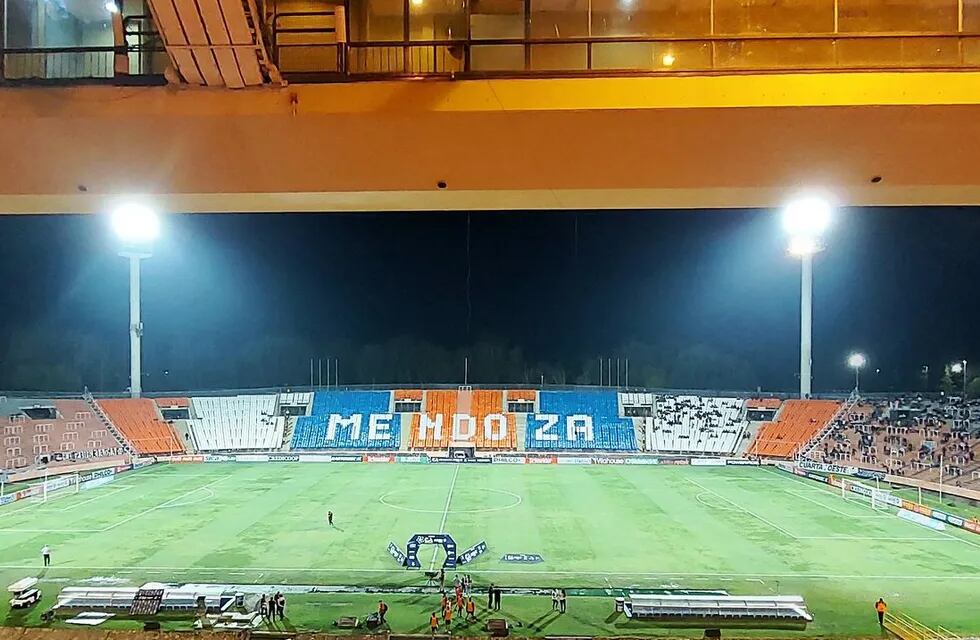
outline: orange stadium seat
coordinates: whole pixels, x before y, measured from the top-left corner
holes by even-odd
[[[442,429],[440,435],[437,439],[435,430],[429,428],[424,439],[420,437],[421,414],[413,416],[410,443],[411,448],[416,449],[438,450],[448,448],[451,439],[453,414],[457,412],[457,399],[458,392],[454,390],[433,390],[427,392],[423,408],[426,415],[432,420],[436,420],[438,415],[442,415]]]
[[[183,397],[163,397],[154,399],[157,406],[161,408],[171,408],[190,409],[190,402],[189,398]]]
[[[420,389],[412,389],[408,390],[394,390],[394,401],[422,401],[423,395],[423,391]]]
[[[789,458],[796,454],[797,450],[816,435],[831,419],[840,407],[840,403],[830,400],[788,400],[783,404],[783,408],[776,421],[763,423],[749,451],[750,454],[763,456]]]
[[[507,399],[510,401],[527,401],[534,402],[537,398],[537,390],[511,390],[507,392]]]
[[[424,439],[420,437],[421,415],[413,416],[412,431],[410,441],[411,449],[445,450],[453,440],[453,415],[457,413],[469,415],[474,419],[476,428],[472,442],[480,450],[513,450],[517,448],[515,415],[505,413],[503,390],[485,390],[469,391],[437,390],[426,392],[425,414],[432,420],[442,419],[442,428],[441,437],[436,437],[433,430],[428,430]],[[483,421],[491,414],[504,414],[506,421],[506,438],[502,440],[493,440],[486,437]]]
[[[754,398],[746,401],[746,408],[750,410],[755,409],[766,409],[770,410],[777,409],[781,406],[782,400],[778,398]]]
[[[184,451],[179,438],[171,425],[160,418],[154,401],[149,399],[104,399],[97,402],[112,422],[141,454],[165,454]]]

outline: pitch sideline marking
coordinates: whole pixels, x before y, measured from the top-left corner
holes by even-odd
[[[798,537],[781,527],[745,508],[735,502],[708,488],[696,481],[689,478],[684,478],[689,482],[725,501],[747,514],[752,516],[776,530],[793,539],[799,539]]]
[[[444,533],[452,498],[454,491],[459,471],[461,464],[455,464],[454,473],[444,509],[438,533]],[[430,563],[429,571],[432,571],[434,568],[438,551],[438,547],[433,548],[433,554]]]
[[[901,580],[980,580],[980,572],[976,575],[883,575],[849,574],[749,573],[658,572],[628,572],[533,570],[510,569],[504,570],[484,569],[469,571],[475,574],[577,575],[587,576],[634,577],[688,577],[756,579],[767,578],[824,579],[840,580],[844,579]],[[73,565],[63,567],[51,566],[48,571],[54,572],[63,569],[70,571],[77,570],[94,571],[115,570],[120,573],[159,571],[194,571],[227,573],[231,571],[250,573],[259,572],[261,576],[267,572],[274,573],[285,572],[308,573],[397,573],[395,569],[314,568],[304,567],[287,568],[233,567],[185,567],[163,566],[80,566]],[[28,565],[0,565],[0,570],[18,570],[37,569],[37,563]]]

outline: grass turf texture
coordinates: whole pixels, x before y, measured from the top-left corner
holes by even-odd
[[[413,533],[451,532],[461,549],[485,538],[491,550],[467,568],[479,588],[492,581],[505,586],[628,588],[653,587],[725,588],[734,594],[802,594],[816,619],[805,635],[860,636],[879,635],[871,604],[882,595],[893,609],[967,635],[980,632],[976,595],[980,590],[980,537],[951,529],[944,534],[907,522],[855,500],[843,500],[836,491],[773,469],[615,466],[284,464],[214,464],[206,465],[161,465],[119,476],[109,485],[36,503],[16,503],[0,509],[0,577],[4,585],[26,575],[40,575],[47,609],[61,587],[101,576],[136,585],[148,581],[252,584],[419,585],[423,574],[399,569],[384,549],[390,540],[402,547]],[[666,630],[612,616],[612,597],[570,597],[566,616],[551,615],[549,597],[504,596],[503,616],[524,623],[518,634],[701,635],[701,631]],[[325,629],[341,615],[360,615],[374,610],[377,596],[354,594],[303,594],[289,596],[288,625],[302,629]],[[436,595],[388,595],[390,627],[397,632],[426,630],[428,614],[438,607]],[[9,611],[3,601],[0,612],[6,624],[38,624],[42,607],[25,614]],[[546,562],[537,566],[500,563],[503,553],[540,553]],[[441,564],[442,552],[424,546],[419,556],[424,568]],[[53,567],[41,570],[39,550],[46,543],[53,548]],[[728,631],[729,636],[791,636],[799,633]],[[335,512],[335,528],[326,525],[326,510]],[[118,621],[109,626],[127,627],[135,623]]]

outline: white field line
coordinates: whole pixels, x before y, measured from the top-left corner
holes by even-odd
[[[823,485],[800,479],[793,475],[784,472],[776,471],[768,467],[764,467],[767,472],[799,483],[807,487],[811,487],[823,494],[829,495],[837,493]],[[898,540],[921,541],[945,541],[943,538],[948,539],[955,540],[976,548],[980,548],[980,544],[976,542],[945,532],[936,531],[942,538],[898,538]],[[894,517],[890,515],[880,516],[881,512],[862,500],[847,500],[871,510],[880,515],[879,517],[889,518]],[[858,539],[869,540],[882,540],[885,538],[860,538],[845,536],[841,536],[836,538],[800,538],[803,539],[845,539],[854,540]],[[875,516],[865,516],[865,518],[871,518]],[[848,516],[851,517],[862,517],[860,516]]]
[[[61,512],[69,511],[77,507],[87,504],[96,500],[113,496],[133,487],[132,486],[116,487],[111,487],[115,490],[110,493],[101,494],[80,502],[60,509]]]
[[[783,491],[790,494],[819,506],[834,513],[848,518],[865,519],[890,519],[894,516],[880,513],[864,515],[856,515],[847,513],[809,497],[803,493],[787,489]]]
[[[162,503],[139,512],[101,529],[26,529],[22,528],[0,529],[0,533],[104,533],[129,522],[135,519],[159,509],[165,508],[182,499],[199,491],[204,490],[232,476],[226,475],[212,482],[179,495]]]
[[[757,519],[776,530],[789,537],[795,539],[800,539],[785,529],[743,507],[737,503],[714,491],[708,488],[696,481],[689,478],[684,479],[697,486],[703,490],[714,495],[737,508],[739,510]]]
[[[460,466],[460,464],[455,464],[453,476],[442,515],[441,524],[440,522],[438,533],[444,533],[452,498],[457,480]],[[430,563],[429,572],[434,569],[439,548],[435,547],[433,550],[433,554]]]
[[[973,575],[881,575],[857,574],[753,573],[667,572],[641,572],[534,570],[511,569],[503,570],[484,569],[468,571],[474,574],[508,574],[552,576],[559,575],[610,577],[684,577],[727,578],[751,580],[770,578],[829,580],[949,580],[980,581],[980,573]],[[214,572],[225,574],[235,571],[247,574],[256,572],[260,575],[267,573],[349,574],[354,573],[405,573],[396,569],[358,568],[262,567],[131,566],[92,566],[51,566],[48,572],[95,571],[114,571],[118,573],[181,572]],[[37,564],[20,565],[0,565],[0,571],[37,569]]]

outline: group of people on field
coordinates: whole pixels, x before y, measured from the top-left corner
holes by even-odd
[[[277,617],[282,621],[285,617],[286,598],[281,592],[277,592],[273,595],[262,595],[258,607],[260,616],[264,619],[274,623]]]

